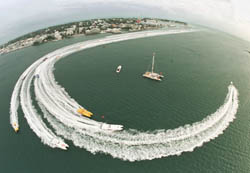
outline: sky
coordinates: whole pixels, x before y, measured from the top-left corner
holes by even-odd
[[[117,17],[155,17],[178,20],[208,27],[228,33],[248,41],[250,41],[250,0],[135,0],[85,0],[7,0],[9,1],[0,0],[0,19],[1,23],[0,28],[0,45],[10,40],[27,33],[43,28],[54,25],[94,18]]]

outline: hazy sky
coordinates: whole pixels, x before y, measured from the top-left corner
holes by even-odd
[[[92,18],[115,17],[129,16],[142,17],[146,16],[176,19],[206,26],[227,32],[242,38],[246,40],[250,41],[250,0],[135,0],[137,1],[129,0],[59,0],[9,0],[7,1],[1,0],[0,7],[0,19],[1,23],[0,30],[0,45],[16,37],[35,30],[57,24],[61,24],[66,22],[77,21]]]

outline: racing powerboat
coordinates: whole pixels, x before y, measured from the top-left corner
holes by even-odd
[[[15,123],[13,123],[13,127],[15,132],[18,132],[19,130],[19,128],[17,124]]]
[[[86,110],[87,109],[81,108],[80,107],[77,111],[78,113],[87,117],[90,117],[94,114],[92,113],[91,112]]]
[[[101,123],[100,127],[102,130],[113,131],[120,131],[124,128],[123,127],[122,125],[118,125],[112,124]]]
[[[52,142],[53,143],[55,147],[65,150],[67,150],[69,146],[65,143],[62,141],[57,139],[53,139]]]

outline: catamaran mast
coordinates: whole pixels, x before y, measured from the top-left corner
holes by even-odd
[[[154,64],[155,53],[153,53],[152,66],[152,72],[153,74]]]

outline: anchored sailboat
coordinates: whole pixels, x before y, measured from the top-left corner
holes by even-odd
[[[152,64],[152,71],[151,72],[147,71],[143,74],[143,78],[144,77],[154,80],[161,81],[164,76],[161,74],[155,73],[154,70],[154,65],[155,53],[153,53]]]

